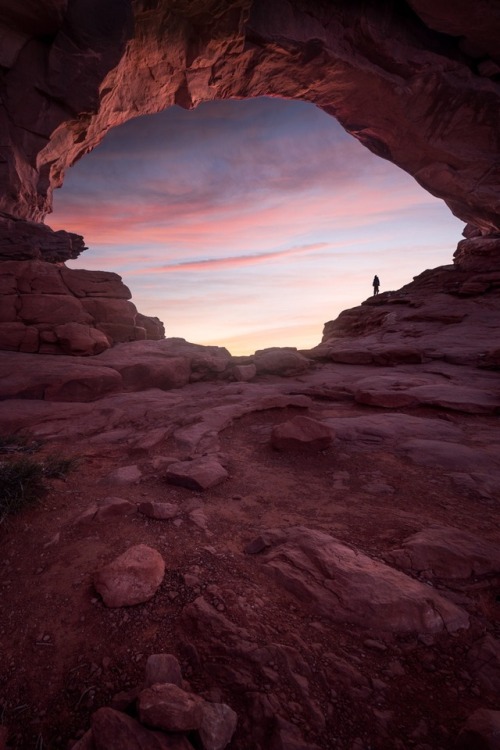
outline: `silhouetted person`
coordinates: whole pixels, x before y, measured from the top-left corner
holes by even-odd
[[[378,295],[379,293],[380,281],[377,275],[375,275],[372,283],[374,291],[374,295]]]

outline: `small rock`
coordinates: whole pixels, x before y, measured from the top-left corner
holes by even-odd
[[[208,526],[208,522],[206,514],[202,508],[197,508],[192,510],[189,514],[189,519],[199,528],[207,532]]]
[[[204,702],[202,707],[203,713],[202,722],[199,731],[201,741],[205,750],[223,750],[229,743],[235,731],[237,723],[237,715],[228,705],[220,703],[212,703]]]
[[[179,513],[179,506],[175,504],[163,502],[146,501],[139,504],[138,508],[139,512],[148,517],[159,520],[167,520],[175,518]]]
[[[137,545],[130,548],[124,553],[94,575],[94,585],[107,607],[130,606],[148,601],[154,594],[162,582],[165,570],[165,564],[161,555],[155,550],[145,545]]]
[[[170,465],[166,475],[167,482],[196,490],[205,490],[217,485],[228,478],[228,473],[220,463],[212,457],[208,456],[197,459],[175,463]]]
[[[333,433],[331,429],[323,423],[305,416],[298,416],[291,420],[274,426],[271,435],[271,443],[273,447],[278,450],[290,450],[307,447],[318,451],[327,449],[331,445],[333,438]]]
[[[119,468],[110,473],[105,477],[104,481],[109,484],[127,485],[132,484],[137,484],[140,480],[142,476],[142,472],[137,465],[132,465]]]
[[[186,732],[192,730],[200,729],[203,719],[203,699],[191,693],[186,692],[173,684],[156,684],[141,691],[138,702],[140,721],[144,724],[167,731],[178,732]]]
[[[148,463],[148,468],[154,471],[159,472],[163,471],[168,468],[171,464],[179,461],[179,457],[169,456],[156,456]]]
[[[148,657],[145,670],[145,679],[146,687],[161,683],[166,683],[173,684],[180,688],[182,687],[182,677],[180,665],[177,659],[172,654],[155,654]]]

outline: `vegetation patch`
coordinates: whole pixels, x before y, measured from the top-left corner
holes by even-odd
[[[77,465],[77,459],[54,456],[49,456],[39,460],[24,455],[19,458],[13,457],[0,463],[0,524],[4,522],[6,518],[40,499],[47,490],[43,479],[62,478]],[[37,443],[30,442],[26,439],[3,437],[0,441],[0,452],[13,454],[18,453],[32,452],[40,447]]]
[[[0,435],[0,454],[25,453],[33,453],[40,449],[41,443],[32,439],[28,436],[23,434],[11,434],[7,435]]]
[[[23,507],[39,499],[44,491],[43,477],[44,475],[42,463],[28,458],[23,458],[0,464],[0,524],[4,521],[7,516],[18,511]]]

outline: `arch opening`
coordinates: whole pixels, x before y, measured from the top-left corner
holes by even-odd
[[[153,116],[133,120],[109,134],[101,146],[67,174],[65,186],[57,195],[51,225],[84,234],[90,248],[81,259],[68,264],[74,268],[107,269],[121,274],[141,312],[164,320],[168,334],[203,344],[225,345],[233,354],[247,354],[270,345],[309,348],[320,342],[322,323],[370,296],[373,274],[381,276],[383,290],[397,289],[418,271],[450,261],[450,251],[461,225],[445,207],[394,165],[371,154],[326,114],[309,103],[257,97],[243,101],[210,102],[190,111],[175,107]]]

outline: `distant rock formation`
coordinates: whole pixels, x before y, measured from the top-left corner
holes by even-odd
[[[140,315],[130,300],[131,294],[118,275],[113,273],[70,269],[64,266],[37,260],[11,260],[1,263],[0,290],[0,349],[30,353],[63,354],[82,356],[99,354],[115,343],[145,339],[162,339],[164,335],[163,325],[158,319]]]
[[[420,363],[440,359],[459,365],[467,364],[489,369],[500,369],[500,348],[498,344],[498,290],[500,286],[500,237],[478,237],[463,240],[459,243],[453,264],[425,271],[398,291],[389,291],[369,298],[360,306],[342,312],[337,319],[325,324],[322,344],[310,351],[308,356],[349,364],[399,365]]]

